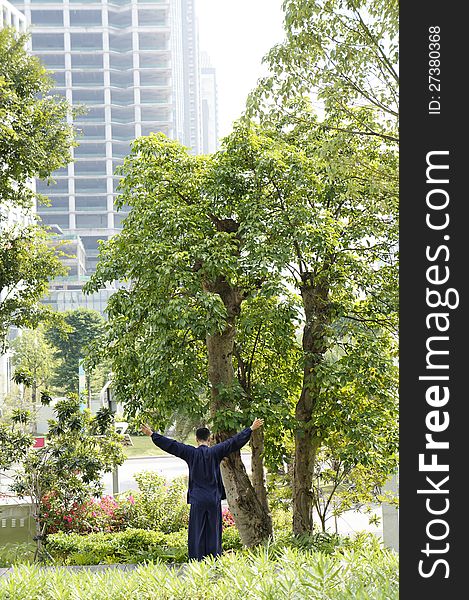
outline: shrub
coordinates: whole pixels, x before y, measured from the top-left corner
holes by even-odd
[[[47,542],[47,549],[54,560],[61,564],[98,564],[121,563],[138,563],[158,558],[165,553],[166,544],[165,533],[134,529],[127,530],[115,533],[97,533],[84,536],[74,533],[61,533],[50,535]]]
[[[154,472],[148,471],[143,471],[134,476],[139,488],[134,494],[134,502],[129,508],[127,516],[127,526],[142,529],[157,530],[167,533],[175,532],[187,528],[189,519],[189,506],[187,502],[187,491],[184,477],[174,478],[168,485],[164,478]]]
[[[186,530],[165,534],[161,532],[137,529],[128,529],[123,531],[114,533],[106,533],[100,532],[84,536],[74,533],[60,533],[49,535],[47,543],[47,550],[57,564],[72,565],[122,563],[131,563],[136,564],[158,559],[167,562],[184,562],[188,561],[187,539],[188,535]],[[222,532],[222,544],[224,550],[239,550],[243,547],[236,527],[231,527]]]
[[[224,529],[222,533],[222,546],[223,550],[241,550],[243,547],[239,533],[238,528],[231,526]]]

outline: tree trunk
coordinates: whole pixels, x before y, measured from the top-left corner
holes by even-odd
[[[269,514],[266,485],[264,474],[264,463],[263,459],[264,449],[264,437],[262,429],[252,432],[250,443],[251,449],[251,464],[252,482],[256,495],[264,508]]]
[[[227,326],[223,332],[207,336],[208,374],[211,387],[211,413],[212,417],[224,410],[234,408],[232,399],[229,394],[224,394],[223,390],[228,390],[233,385],[235,377],[233,366],[233,357],[234,343],[236,331],[235,326],[236,318],[239,314],[242,301],[244,297],[241,291],[230,287],[224,280],[220,279],[213,286],[207,287],[210,291],[219,293],[227,310]],[[221,471],[229,506],[235,520],[242,542],[247,546],[254,546],[269,538],[272,534],[272,526],[270,514],[257,495],[247,473],[238,450],[221,462]],[[219,432],[216,437],[217,442],[229,437],[234,432]]]
[[[320,446],[320,441],[311,422],[317,403],[318,390],[315,378],[315,369],[322,361],[327,348],[326,341],[326,330],[329,320],[328,286],[315,284],[312,274],[306,272],[303,276],[303,282],[300,287],[306,321],[303,333],[302,343],[304,356],[303,387],[295,412],[297,423],[295,434],[295,455],[293,477],[293,534],[298,535],[313,532],[313,497],[312,486],[315,463],[317,452]]]
[[[37,408],[37,390],[38,388],[37,383],[35,378],[31,388],[31,398],[32,410],[31,429],[31,433],[36,436],[38,427],[37,422],[37,417],[38,413]]]

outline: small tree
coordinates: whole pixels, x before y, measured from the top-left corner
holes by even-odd
[[[53,380],[54,385],[66,393],[79,393],[79,369],[81,360],[85,357],[92,344],[103,334],[105,327],[105,320],[98,311],[80,308],[62,313],[63,324],[51,327],[46,333],[46,339],[54,346],[56,353],[56,357],[62,359],[56,370]],[[91,384],[91,369],[87,363],[85,364],[88,388]],[[100,366],[96,365],[96,372]]]
[[[51,420],[47,442],[43,448],[32,448],[32,436],[25,433],[27,415],[16,415],[11,426],[0,425],[0,440],[2,444],[2,457],[0,461],[0,469],[10,469],[17,465],[11,476],[12,482],[10,488],[20,498],[30,498],[32,514],[36,522],[35,540],[37,544],[35,557],[41,559],[45,552],[44,544],[47,537],[47,512],[42,501],[52,493],[65,509],[72,510],[74,506],[93,496],[100,496],[104,487],[101,480],[103,473],[112,471],[115,466],[124,463],[124,453],[120,438],[111,428],[112,419],[105,410],[94,417],[87,411],[80,411],[80,403],[75,395],[57,402],[55,408],[56,420]]]
[[[38,393],[49,397],[49,391],[54,371],[58,364],[58,360],[54,356],[54,351],[44,338],[43,327],[33,330],[25,330],[12,342],[13,356],[13,364],[15,369],[15,373],[13,378],[16,383],[26,385],[30,390],[30,397],[27,401],[23,396],[22,400],[25,405],[30,405],[34,425],[38,403]]]

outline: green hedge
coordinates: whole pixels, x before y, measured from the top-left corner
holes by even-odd
[[[122,563],[133,564],[157,560],[172,562],[184,562],[188,560],[187,549],[187,530],[166,534],[161,532],[138,529],[128,529],[122,532],[112,533],[99,533],[84,535],[72,533],[61,533],[50,535],[47,541],[47,550],[57,564],[70,565],[84,565]],[[242,548],[238,531],[234,527],[223,531],[223,546],[225,550],[234,550]]]

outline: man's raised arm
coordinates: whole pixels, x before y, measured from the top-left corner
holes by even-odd
[[[239,450],[249,441],[252,431],[256,430],[262,426],[264,421],[256,418],[251,426],[243,430],[237,434],[226,440],[217,444],[212,447],[218,459],[221,460],[233,452]]]
[[[154,444],[166,452],[184,460],[188,462],[190,458],[191,454],[194,449],[193,447],[176,441],[159,434],[151,429],[147,424],[141,426],[141,431],[146,435],[150,436]]]

